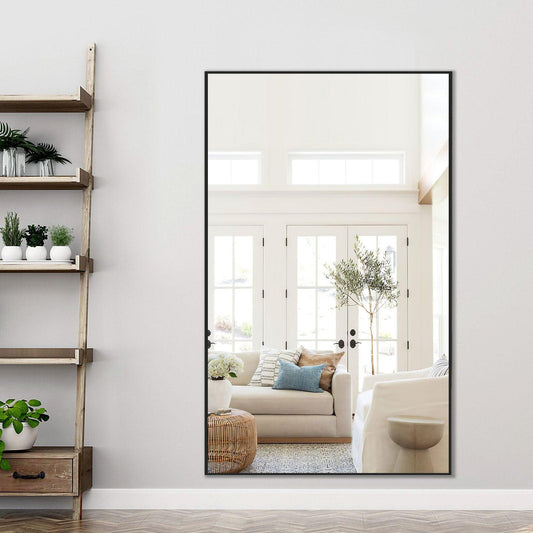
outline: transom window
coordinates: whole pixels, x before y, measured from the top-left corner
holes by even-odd
[[[380,153],[335,153],[305,152],[307,153],[289,153],[289,182],[294,185],[398,185],[404,183],[404,154],[400,152]]]
[[[261,183],[261,152],[210,152],[208,156],[208,185],[256,185]]]

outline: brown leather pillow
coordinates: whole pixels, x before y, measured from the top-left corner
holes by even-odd
[[[301,355],[297,366],[311,366],[323,364],[325,363],[326,365],[322,372],[319,384],[322,389],[331,393],[332,379],[334,373],[335,373],[337,365],[344,354],[344,352],[331,353],[319,352],[314,352],[303,347],[300,347]]]

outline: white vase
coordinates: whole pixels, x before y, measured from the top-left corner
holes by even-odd
[[[50,259],[53,261],[70,261],[72,254],[72,252],[69,246],[53,246],[50,251]]]
[[[38,246],[34,247],[29,245],[26,249],[26,259],[29,261],[45,261],[47,257],[47,250],[45,246]]]
[[[15,152],[15,176],[25,176],[26,162],[26,154],[25,150],[21,148],[17,148]]]
[[[19,246],[4,246],[1,253],[2,260],[9,261],[15,261],[22,260],[22,248]]]
[[[232,393],[232,384],[226,379],[218,380],[208,379],[208,412],[212,413],[224,409],[229,409]]]
[[[18,435],[11,424],[8,428],[3,428],[0,438],[5,444],[5,451],[17,451],[28,450],[32,448],[37,438],[38,430],[38,425],[36,428],[32,428],[25,422],[23,422],[23,431]]]
[[[39,162],[39,175],[42,176],[54,176],[53,162],[49,159],[42,161]]]
[[[5,148],[2,153],[2,176],[9,176],[11,177],[16,176],[16,148]]]

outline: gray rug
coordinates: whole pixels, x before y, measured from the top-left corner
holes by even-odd
[[[242,471],[241,474],[269,474],[304,473],[323,474],[356,473],[351,454],[351,444],[259,444],[256,456],[252,465]]]

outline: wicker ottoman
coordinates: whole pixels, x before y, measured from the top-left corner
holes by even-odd
[[[208,415],[208,473],[212,474],[225,473],[237,473],[251,464],[255,457],[257,449],[257,430],[254,416],[245,411],[232,409],[231,414],[223,415]]]

